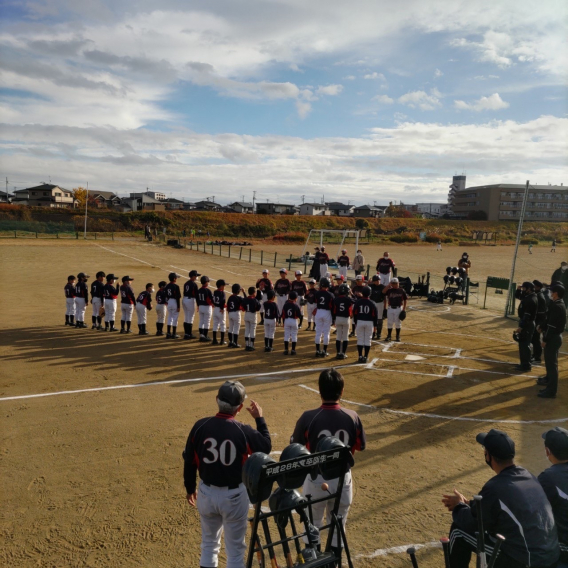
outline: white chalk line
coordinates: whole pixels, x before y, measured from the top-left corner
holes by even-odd
[[[341,401],[345,403],[393,414],[409,416],[457,421],[493,423],[528,424],[543,424],[567,422],[568,418],[564,418],[547,420],[536,420],[532,421],[522,420],[513,420],[493,419],[466,417],[459,417],[442,415],[436,414],[397,410],[352,401],[342,398]],[[300,384],[298,386],[319,395],[319,391],[306,385]]]
[[[410,544],[375,550],[374,552],[367,554],[362,553],[355,556],[355,558],[366,558],[370,559],[388,555],[391,554],[395,554],[406,553],[408,548],[412,547],[417,550],[428,548],[442,548],[442,544],[438,541],[434,541],[421,544]]]

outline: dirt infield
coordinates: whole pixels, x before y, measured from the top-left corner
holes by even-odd
[[[0,559],[4,566],[199,566],[200,531],[197,513],[187,505],[183,486],[181,453],[189,430],[196,419],[215,412],[215,393],[224,377],[241,376],[249,395],[262,405],[273,439],[273,451],[281,451],[287,444],[297,418],[306,409],[318,406],[317,384],[318,368],[332,366],[334,361],[313,358],[312,332],[300,331],[297,358],[281,355],[282,331],[277,332],[275,353],[249,353],[196,343],[65,328],[63,288],[68,274],[86,271],[93,277],[96,270],[133,275],[135,292],[175,270],[185,274],[191,269],[243,285],[253,283],[261,269],[256,265],[149,244],[0,240],[2,307],[0,402],[1,406],[3,505],[0,515],[1,540]],[[399,345],[374,344],[368,366],[357,365],[353,340],[344,366],[346,406],[359,411],[367,434],[368,450],[356,455],[354,503],[349,516],[348,535],[357,566],[408,566],[407,556],[393,547],[426,544],[418,553],[421,568],[442,566],[441,551],[430,545],[447,532],[450,520],[439,499],[455,487],[470,496],[492,475],[474,438],[476,433],[497,426],[507,431],[517,441],[518,461],[536,474],[547,466],[540,435],[547,427],[546,421],[568,420],[567,362],[562,354],[559,396],[554,400],[537,399],[534,378],[543,373],[537,366],[528,375],[513,374],[511,364],[516,362],[516,345],[510,340],[514,323],[496,313],[465,306],[437,306],[413,299]],[[390,248],[402,268],[411,256],[425,268],[449,262],[410,247]],[[479,248],[474,251],[480,265],[497,267],[504,263],[496,248]],[[555,259],[542,261],[546,273],[553,270],[563,257],[550,254]],[[155,315],[151,312],[148,328],[154,330]],[[240,419],[250,423],[249,414],[241,413]]]

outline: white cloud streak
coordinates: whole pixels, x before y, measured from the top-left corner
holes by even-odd
[[[455,108],[461,110],[472,110],[478,112],[489,110],[493,111],[505,109],[509,107],[509,103],[503,100],[497,92],[487,97],[482,97],[475,101],[468,103],[462,100],[455,100],[454,103]]]

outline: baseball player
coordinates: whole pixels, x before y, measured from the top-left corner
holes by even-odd
[[[557,242],[555,238],[552,242],[551,249],[550,253],[551,252],[556,252],[556,248]]]
[[[437,247],[436,251],[439,252],[437,251],[442,251],[442,244],[441,240],[438,240],[437,243]]]
[[[340,255],[337,260],[339,273],[345,280],[347,277],[347,271],[350,264],[350,259],[347,255],[347,250],[343,249]]]
[[[200,335],[199,342],[208,342],[212,340],[208,335],[209,329],[211,322],[213,310],[213,295],[209,287],[210,278],[204,274],[200,279],[202,287],[198,290],[197,299],[197,303],[199,311],[199,329]]]
[[[102,330],[102,325],[101,310],[103,306],[103,295],[104,285],[103,283],[105,275],[103,271],[96,272],[96,278],[91,285],[91,294],[92,316],[92,329]]]
[[[384,308],[387,312],[387,336],[384,341],[392,341],[392,330],[394,326],[396,329],[396,337],[395,341],[400,342],[401,321],[400,317],[403,312],[406,313],[406,307],[408,298],[406,292],[400,287],[398,278],[394,278],[391,280],[390,287],[385,291]]]
[[[275,334],[276,322],[281,318],[281,313],[275,301],[275,291],[270,289],[267,293],[267,301],[263,304],[264,314],[265,351],[265,352],[269,352],[273,351],[273,342]]]
[[[238,339],[241,323],[241,313],[244,309],[243,304],[243,298],[238,295],[241,291],[246,298],[245,293],[240,284],[236,283],[232,285],[232,293],[227,302],[227,307],[229,323],[228,337],[229,341],[228,348],[237,348],[241,346],[238,343]]]
[[[325,246],[321,246],[319,256],[318,258],[320,266],[320,276],[322,277],[326,277],[326,275],[329,269],[329,257],[327,253],[325,251]]]
[[[384,252],[383,257],[378,260],[376,268],[377,272],[380,277],[380,282],[385,286],[387,286],[391,280],[393,271],[395,267],[395,263],[390,257],[389,252]]]
[[[329,291],[330,281],[326,278],[322,278],[320,282],[320,288],[316,295],[315,325],[317,329],[315,338],[316,350],[316,357],[326,357],[330,355],[327,351],[330,338],[330,332],[333,318],[332,314],[334,297]],[[323,352],[321,349],[321,343],[323,340]]]
[[[226,345],[225,339],[226,325],[226,296],[224,291],[226,282],[221,279],[216,281],[216,288],[217,288],[213,294],[213,340],[212,345]],[[217,343],[217,331],[220,331],[220,341]]]
[[[285,345],[284,355],[296,355],[296,349],[298,333],[298,321],[301,317],[301,312],[299,307],[296,302],[297,300],[297,294],[295,291],[291,291],[288,299],[284,305],[282,313],[282,317],[284,328],[284,347]],[[291,341],[291,350],[289,353],[289,345]]]
[[[332,436],[339,438],[352,452],[365,450],[366,442],[365,433],[360,419],[355,411],[341,407],[339,403],[344,391],[344,379],[338,371],[332,368],[321,372],[319,379],[319,389],[322,405],[318,408],[304,412],[297,422],[291,438],[291,443],[299,443],[305,445],[309,451],[314,452],[321,437]],[[349,470],[344,479],[344,483],[338,512],[342,519],[342,524],[345,526],[350,506],[353,499],[353,479]],[[315,526],[319,528],[324,525],[324,513],[326,517],[326,524],[330,524],[333,501],[329,500],[313,504],[312,509]],[[314,481],[309,474],[303,486],[303,495],[311,495],[313,500],[317,500],[328,495],[322,488],[323,478],[320,474]],[[335,530],[332,543],[336,557],[341,557],[341,542]],[[328,481],[328,490],[333,493],[337,490],[338,479]]]
[[[260,313],[261,317],[260,325],[264,325],[264,313],[262,305],[267,301],[266,293],[274,288],[271,281],[269,278],[269,270],[265,268],[262,272],[262,277],[256,283],[256,288],[260,291],[260,296],[257,298],[261,304],[261,309]]]
[[[154,290],[152,283],[148,283],[145,288],[145,290],[139,294],[136,300],[136,309],[139,332],[139,335],[149,335],[149,333],[146,329],[147,315],[147,311],[152,309],[152,294]]]
[[[65,325],[74,326],[75,308],[75,283],[76,279],[74,275],[69,275],[67,283],[64,288],[64,292],[66,300]]]
[[[308,325],[306,331],[315,330],[315,323],[314,316],[317,303],[316,302],[316,295],[317,291],[316,286],[316,279],[311,279],[308,283],[309,287],[306,293],[305,298],[307,305],[307,317]]]
[[[244,318],[245,324],[245,351],[254,351],[255,349],[254,345],[256,333],[257,320],[256,315],[262,308],[261,304],[256,297],[255,291],[256,291],[255,287],[248,287],[248,296],[243,299],[243,306],[245,314]]]
[[[249,511],[249,499],[242,481],[242,467],[248,456],[255,452],[271,453],[271,438],[260,406],[253,399],[247,410],[256,421],[256,430],[250,426],[237,421],[235,417],[241,411],[247,393],[241,383],[226,381],[220,388],[217,395],[218,413],[214,416],[203,418],[197,421],[190,431],[184,452],[184,481],[187,502],[199,510],[202,533],[200,567],[216,567],[221,546],[221,536],[224,532],[227,568],[244,568],[244,557],[246,550],[245,536]],[[196,480],[197,471],[200,478],[198,491]]]
[[[301,270],[297,270],[295,273],[295,280],[291,282],[291,290],[296,292],[298,296],[298,304],[300,308],[301,316],[299,321],[299,325],[298,329],[301,329],[303,323],[304,315],[304,306],[306,303],[305,297],[307,292],[307,288],[306,284],[302,279],[302,274],[303,274]]]
[[[336,343],[337,359],[347,359],[346,353],[348,344],[350,320],[352,313],[353,300],[349,296],[350,293],[349,288],[345,283],[339,287],[338,294],[333,301],[333,313],[337,333],[336,336]]]
[[[84,322],[85,313],[87,308],[89,292],[87,282],[89,276],[82,272],[77,275],[78,280],[75,289],[75,311],[76,321],[75,328],[86,328],[87,326]]]
[[[165,288],[165,292],[167,300],[167,328],[166,339],[178,339],[179,337],[176,332],[180,309],[181,294],[179,286],[177,284],[177,274],[173,272],[168,275],[169,282]]]
[[[196,307],[196,301],[198,289],[196,278],[201,275],[195,270],[189,271],[189,280],[184,284],[183,291],[183,298],[182,303],[184,311],[184,340],[196,339],[192,332],[193,325]]]
[[[310,276],[316,280],[316,282],[321,279],[320,272],[320,265],[319,258],[321,253],[319,247],[315,247],[315,249],[313,257],[313,261],[310,273]]]
[[[274,286],[274,290],[276,294],[276,302],[278,306],[279,314],[278,322],[280,323],[280,320],[284,305],[288,298],[289,293],[291,289],[291,284],[287,277],[287,269],[283,268],[279,270],[280,274],[280,278],[275,282]]]
[[[363,297],[356,302],[353,311],[353,318],[356,325],[357,343],[357,347],[359,355],[359,363],[367,363],[368,356],[370,349],[372,336],[376,331],[377,309],[375,303],[370,299],[371,293],[371,288],[367,286],[362,291]]]
[[[354,300],[355,301],[362,298],[362,291],[366,284],[364,280],[364,275],[357,275],[354,282],[352,286],[351,293]],[[352,322],[352,328],[349,337],[355,337],[355,322]]]
[[[119,279],[112,273],[106,276],[107,283],[105,285],[103,290],[105,317],[105,326],[104,331],[108,331],[112,332],[119,331],[114,327],[117,305],[117,299],[119,295],[119,286],[114,286],[114,283]]]
[[[375,304],[377,315],[377,319],[375,324],[376,330],[373,334],[372,339],[380,340],[382,332],[383,324],[384,287],[380,282],[380,278],[378,274],[374,274],[372,278],[371,287],[370,285],[371,293],[370,298]]]
[[[344,283],[344,278],[341,274],[337,274],[335,277],[335,284],[331,286],[329,290],[334,296],[338,296],[339,294],[339,290],[340,286]]]
[[[132,333],[131,328],[131,323],[133,315],[134,307],[136,303],[136,298],[130,283],[134,278],[125,275],[122,279],[122,284],[120,288],[121,304],[121,327],[120,334],[128,333]]]
[[[165,322],[167,309],[167,305],[168,301],[165,288],[167,284],[165,281],[160,281],[158,285],[159,289],[156,294],[156,315],[157,319],[156,326],[156,336],[163,336],[163,327]]]

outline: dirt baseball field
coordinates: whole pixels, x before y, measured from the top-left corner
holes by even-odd
[[[64,327],[65,300],[62,292],[68,274],[104,272],[134,277],[133,288],[139,293],[148,281],[155,285],[174,270],[185,277],[190,269],[245,286],[254,283],[261,273],[258,265],[145,243],[6,239],[0,241],[1,331],[0,417],[2,490],[0,560],[3,566],[92,566],[199,567],[199,517],[184,499],[182,450],[195,419],[216,413],[215,393],[225,378],[240,377],[250,397],[262,406],[273,440],[273,452],[280,452],[288,443],[296,421],[303,411],[318,406],[317,379],[320,368],[334,366],[335,360],[314,358],[313,332],[300,331],[297,358],[282,356],[282,328],[277,329],[274,353],[251,353],[185,341],[166,341],[164,337],[110,334],[90,330],[90,308],[85,319],[89,330]],[[421,300],[411,300],[400,344],[374,343],[367,366],[356,364],[355,340],[351,340],[347,359],[341,365],[346,381],[344,405],[360,413],[367,435],[367,450],[356,455],[354,473],[355,497],[346,530],[357,567],[410,566],[405,550],[410,545],[422,545],[417,554],[421,568],[437,568],[444,563],[436,541],[447,533],[451,520],[441,503],[441,496],[456,488],[469,497],[492,476],[474,436],[493,427],[506,430],[516,441],[518,462],[536,474],[548,467],[540,434],[549,427],[568,423],[567,353],[562,353],[559,395],[555,400],[538,399],[535,378],[544,372],[538,367],[525,374],[516,374],[511,366],[518,361],[516,345],[510,337],[516,324],[496,312],[468,306],[433,305]],[[401,270],[444,272],[446,266],[455,265],[463,249],[452,246],[437,254],[434,247],[388,246]],[[477,247],[470,251],[478,276],[509,276],[512,247]],[[564,257],[537,246],[519,262],[519,279],[548,278]],[[384,246],[363,250],[372,266]],[[150,313],[148,329],[154,333],[155,313]],[[238,418],[251,424],[249,413],[242,412]]]

